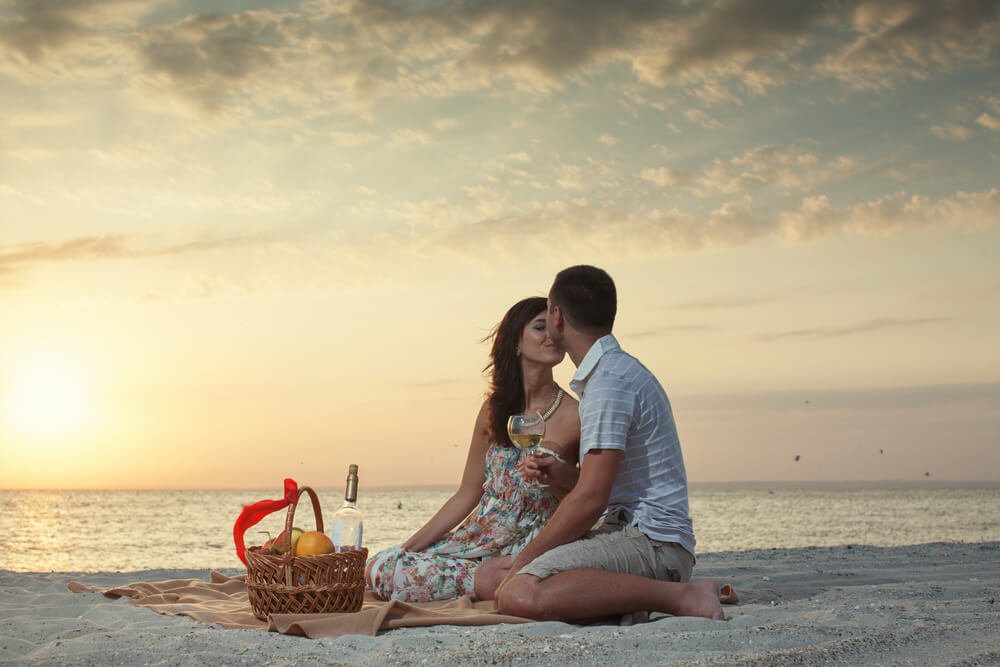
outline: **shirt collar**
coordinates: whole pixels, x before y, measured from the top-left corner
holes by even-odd
[[[595,341],[584,357],[573,376],[570,382],[570,388],[579,395],[582,395],[587,379],[596,367],[599,361],[604,354],[611,351],[620,350],[620,345],[613,334],[608,334]]]

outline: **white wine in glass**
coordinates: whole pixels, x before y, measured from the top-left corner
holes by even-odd
[[[539,445],[543,441],[545,433],[545,420],[540,412],[535,411],[512,415],[508,420],[507,428],[510,439],[518,449],[531,455],[540,450]]]
[[[525,433],[514,433],[509,436],[518,449],[523,450],[532,449],[539,446],[542,441],[544,436],[543,434]]]

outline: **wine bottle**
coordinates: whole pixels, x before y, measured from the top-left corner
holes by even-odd
[[[336,551],[340,552],[361,549],[363,537],[363,515],[357,507],[358,469],[357,464],[350,464],[347,478],[344,505],[334,514],[331,530],[331,538],[334,544]]]

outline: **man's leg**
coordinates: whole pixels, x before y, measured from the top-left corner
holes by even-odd
[[[558,573],[544,579],[528,574],[515,575],[498,593],[497,606],[502,613],[540,620],[582,621],[640,610],[658,611],[678,616],[690,616],[718,619],[723,618],[720,602],[717,582],[711,578],[689,583],[676,583],[588,568],[582,568]]]

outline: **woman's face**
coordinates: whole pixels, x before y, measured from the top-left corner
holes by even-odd
[[[521,356],[523,360],[550,366],[555,366],[563,360],[565,352],[557,347],[548,335],[546,329],[546,318],[547,314],[544,310],[529,321],[522,332],[520,343]]]

